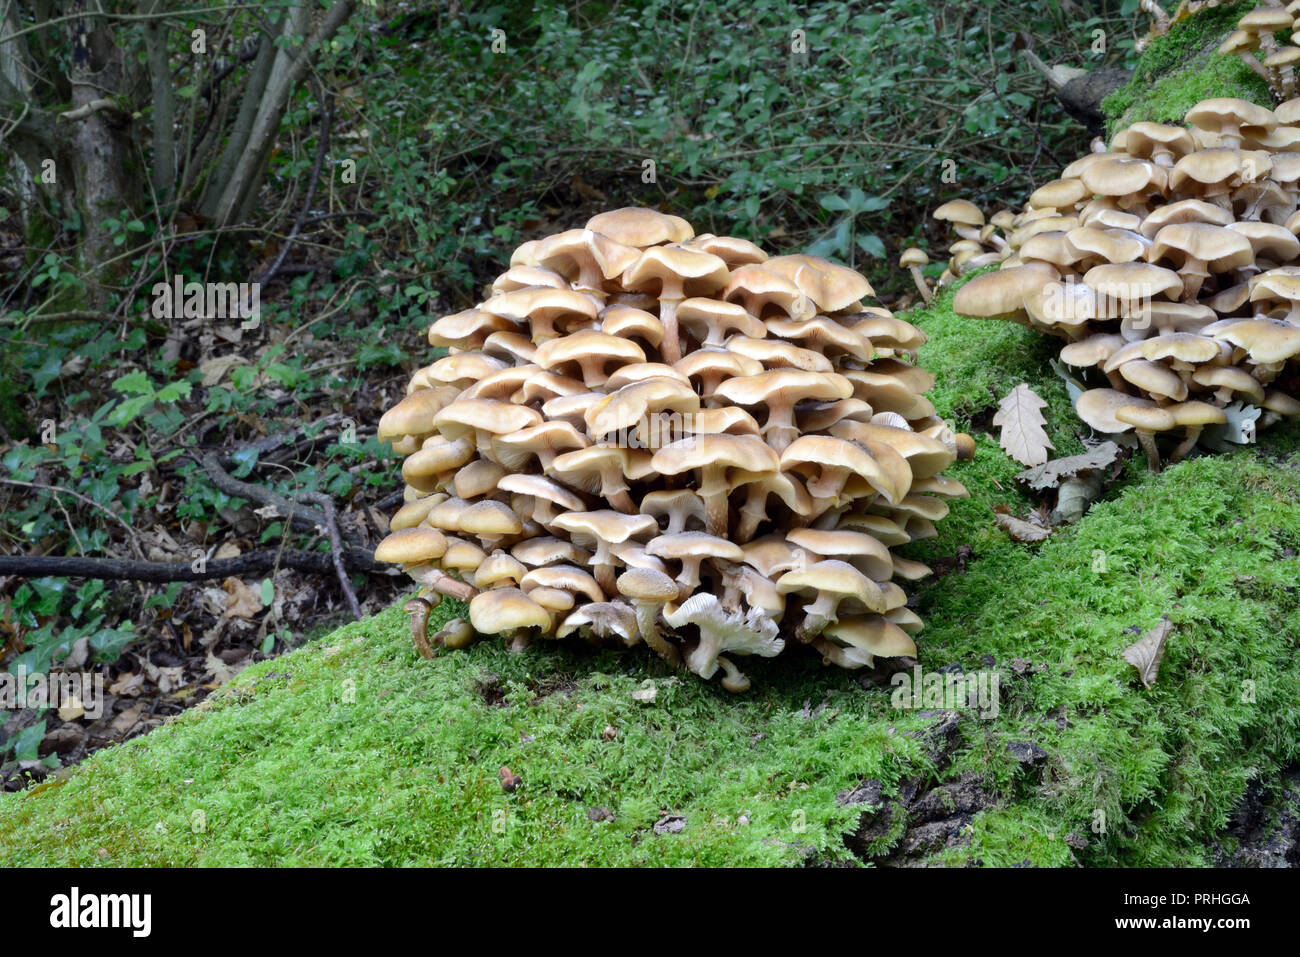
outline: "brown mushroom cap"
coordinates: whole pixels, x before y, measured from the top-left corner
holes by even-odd
[[[635,207],[627,207],[594,215],[586,224],[586,229],[602,234],[619,243],[642,248],[670,242],[680,243],[691,239],[694,233],[689,223],[680,217],[661,213],[655,210]]]
[[[527,628],[550,629],[551,617],[547,610],[532,600],[518,588],[501,588],[482,592],[471,599],[469,606],[470,621],[476,631],[483,634],[507,633]]]
[[[444,555],[447,549],[447,540],[441,531],[425,526],[416,526],[391,532],[375,549],[374,555],[375,561],[407,565],[413,565],[438,559]]]
[[[1155,403],[1148,399],[1141,399],[1113,389],[1094,389],[1084,392],[1077,401],[1076,410],[1081,419],[1090,426],[1100,432],[1110,434],[1119,434],[1132,430],[1132,425],[1118,418],[1117,413],[1128,406],[1146,405],[1154,407]]]

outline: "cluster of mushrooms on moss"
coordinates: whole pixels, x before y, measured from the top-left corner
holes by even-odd
[[[450,353],[412,375],[405,398],[383,416],[378,434],[404,456],[405,503],[395,515],[375,558],[400,564],[437,601],[442,593],[468,600],[470,622],[434,637],[433,643],[459,648],[478,634],[499,634],[518,650],[539,638],[577,637],[618,648],[645,644],[668,662],[742,692],[750,683],[734,663],[738,655],[776,656],[789,644],[808,644],[828,662],[852,669],[916,652],[912,636],[923,627],[899,583],[929,575],[927,566],[891,553],[891,548],[933,535],[950,498],[968,493],[942,471],[974,443],[953,434],[924,396],[934,380],[912,361],[925,336],[885,308],[863,304],[874,293],[865,278],[849,268],[804,254],[771,257],[749,240],[694,232],[686,220],[649,209],[629,208],[598,214],[584,226],[521,245],[483,303],[432,323],[427,340]],[[430,604],[423,596],[408,603],[419,645]]]
[[[1172,462],[1189,454],[1201,440],[1252,442],[1254,432],[1300,410],[1300,98],[1270,109],[1235,98],[1201,101],[1185,114],[1186,126],[1139,122],[1116,133],[1109,144],[1069,164],[1058,178],[1035,189],[1021,213],[1001,210],[987,221],[975,204],[957,199],[937,209],[934,216],[952,223],[958,236],[945,279],[996,263],[1000,268],[969,280],[955,295],[953,310],[963,316],[1010,319],[1067,341],[1059,357],[1082,376],[1086,388],[1074,397],[1079,417],[1098,432],[1114,436],[1135,433],[1153,469],[1161,468],[1161,442],[1169,442]]]

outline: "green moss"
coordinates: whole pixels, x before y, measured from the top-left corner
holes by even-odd
[[[1109,135],[1136,122],[1180,123],[1187,110],[1201,100],[1216,97],[1235,97],[1270,106],[1273,98],[1266,84],[1237,57],[1224,57],[1217,54],[1217,47],[1245,13],[1256,5],[1252,0],[1206,9],[1176,22],[1165,36],[1154,38],[1139,60],[1130,83],[1111,94],[1102,104]]]
[[[913,776],[925,787],[977,774],[997,798],[928,864],[1144,865],[1208,863],[1208,847],[1253,777],[1266,780],[1300,756],[1300,591],[1300,427],[1264,432],[1264,446],[1182,463],[1158,475],[1132,464],[1106,502],[1038,547],[1013,543],[993,527],[989,504],[1030,505],[1009,479],[1018,468],[984,437],[975,460],[954,470],[972,491],[941,524],[936,555],[973,545],[969,566],[923,584],[916,599],[928,626],[918,640],[921,667],[996,670],[1002,688],[996,718],[963,715],[950,765],[937,770],[921,733],[930,719],[891,707],[889,692],[799,654],[745,663],[755,690],[739,698],[688,675],[670,676],[646,653],[619,655],[548,643],[512,656],[491,640],[424,661],[412,650],[405,618],[397,607],[245,672],[208,702],[143,738],[101,752],[51,784],[0,798],[0,865],[488,864],[493,865],[788,865],[848,858],[841,839],[858,815],[837,805],[836,793],[873,777],[888,797]],[[930,310],[910,316],[931,335],[922,358],[944,383],[932,394],[938,409],[972,428],[1009,388],[1025,380],[1049,400],[1049,432],[1063,453],[1078,450],[1077,425],[1037,347],[1045,340],[1013,324],[956,318],[948,289]],[[1167,614],[1176,627],[1157,683],[1146,691],[1119,652]],[[1011,742],[1032,742],[1049,756],[1030,767],[1008,754]],[[686,817],[682,833],[655,835],[652,825],[667,813]],[[503,794],[496,773],[504,764],[523,778],[519,790]],[[631,698],[649,675],[658,689],[652,705]],[[596,807],[614,812],[615,821],[589,820]],[[1070,833],[1089,840],[1082,851],[1064,843]],[[447,601],[434,623],[462,609]],[[895,826],[881,843],[896,844],[903,831]]]

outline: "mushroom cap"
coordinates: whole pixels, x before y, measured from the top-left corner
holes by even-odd
[[[544,536],[525,540],[514,545],[511,549],[511,555],[529,567],[548,566],[558,562],[579,563],[591,558],[588,552],[569,541],[551,536]]]
[[[575,513],[566,513],[557,517],[551,524],[572,535],[606,543],[618,543],[658,531],[657,522],[649,515],[629,515],[609,509]]]
[[[523,468],[534,453],[559,453],[587,447],[592,441],[581,433],[569,422],[550,420],[502,435],[495,436],[492,440],[492,452],[503,465],[510,469]]]
[[[869,667],[874,657],[894,657],[915,656],[918,650],[909,634],[889,619],[880,615],[844,617],[825,629],[823,636],[837,643],[866,652]]]
[[[424,437],[435,432],[434,418],[440,411],[456,399],[459,390],[449,386],[418,390],[408,395],[385,413],[379,421],[377,436],[380,442],[389,441],[406,436]]]
[[[646,545],[646,551],[656,557],[671,560],[679,560],[687,558],[716,558],[739,563],[745,559],[745,555],[741,547],[725,539],[697,531],[682,532],[657,536]]]
[[[1242,99],[1225,97],[1201,100],[1183,116],[1186,122],[1201,129],[1214,132],[1248,126],[1272,129],[1277,121],[1272,111]],[[1268,30],[1267,24],[1269,20],[1291,19],[1284,11],[1265,11],[1257,10],[1245,15],[1238,25],[1241,30],[1254,31],[1258,23],[1258,30]],[[1272,29],[1290,28],[1291,24],[1287,23]],[[1255,17],[1261,13],[1269,13],[1269,16]]]
[[[720,383],[713,395],[741,406],[770,405],[774,400],[787,401],[831,401],[848,398],[853,395],[852,385],[844,376],[834,373],[813,372],[795,368],[780,368],[749,376],[738,376]]]
[[[1189,333],[1167,333],[1142,342],[1141,353],[1146,360],[1155,361],[1170,358],[1190,363],[1204,363],[1212,361],[1219,355],[1219,345],[1214,339]]]
[[[610,478],[616,473],[624,478],[636,480],[651,474],[650,455],[643,450],[607,445],[593,445],[588,447],[564,453],[556,457],[546,471],[565,484],[592,495],[604,495],[610,484]]]
[[[789,368],[815,372],[832,372],[834,367],[829,359],[821,353],[776,339],[758,339],[742,336],[731,336],[724,345],[728,351],[757,361],[768,370]]]
[[[1087,188],[1079,178],[1053,180],[1038,187],[1030,195],[1026,205],[1031,208],[1039,208],[1066,209],[1074,207],[1077,203],[1090,195]]]
[[[685,246],[654,246],[643,251],[640,257],[622,276],[622,284],[628,289],[653,292],[662,295],[662,290],[682,289],[682,295],[673,294],[675,299],[716,293],[726,285],[730,272],[725,262],[717,256]]]
[[[746,265],[732,271],[720,296],[724,301],[741,303],[749,313],[761,319],[776,312],[796,319],[808,318],[815,314],[816,308],[809,296],[797,285],[789,279],[766,268],[765,263],[761,265]]]
[[[606,308],[601,314],[601,325],[600,330],[603,334],[625,338],[640,337],[657,349],[662,342],[663,328],[659,319],[648,311],[622,304],[615,304]]]
[[[714,469],[735,470],[751,475],[779,471],[780,461],[776,453],[762,441],[750,436],[723,433],[691,436],[664,446],[655,453],[650,464],[653,470],[663,475],[675,475],[695,469],[707,471]],[[701,488],[701,495],[712,495],[712,490]]]
[[[534,588],[541,587],[561,589],[574,593],[582,593],[594,602],[602,602],[606,600],[606,596],[594,577],[583,569],[562,563],[561,565],[549,565],[532,569],[525,574],[521,581],[521,587],[527,592]]]
[[[506,504],[491,500],[485,500],[470,505],[459,514],[458,527],[461,532],[482,537],[498,537],[518,534],[524,529],[519,516]]]
[[[381,562],[410,565],[431,561],[442,557],[446,552],[448,545],[446,537],[437,529],[426,526],[415,526],[391,532],[377,546],[374,553],[375,560]]]
[[[964,316],[988,318],[1012,315],[1023,311],[1027,295],[1060,278],[1060,272],[1048,263],[1035,262],[1003,269],[975,277],[960,288],[953,301],[953,311]]]
[[[1179,260],[1194,259],[1205,262],[1210,272],[1219,272],[1250,265],[1254,260],[1254,252],[1248,239],[1241,233],[1227,228],[1204,223],[1186,222],[1165,226],[1155,236],[1147,257],[1152,263],[1167,257]]]
[[[522,473],[514,473],[502,477],[497,484],[497,488],[507,492],[546,500],[568,511],[584,511],[586,506],[581,498],[559,484],[544,476]]]
[[[868,296],[874,296],[874,292],[867,279],[853,269],[832,262],[822,257],[804,254],[770,257],[761,268],[788,279],[807,295],[820,312],[829,313],[844,309]]]
[[[1177,423],[1173,413],[1167,409],[1154,406],[1132,405],[1126,405],[1116,411],[1115,416],[1118,421],[1134,426],[1140,431],[1151,432],[1167,431],[1176,427]]]
[[[543,422],[542,415],[535,410],[524,406],[490,399],[459,399],[438,412],[434,419],[434,426],[448,439],[455,439],[470,435],[479,430],[499,435],[513,432]]]
[[[1181,126],[1140,121],[1127,128],[1124,145],[1124,151],[1133,156],[1141,158],[1150,158],[1159,153],[1171,155],[1177,158],[1195,150],[1195,143],[1187,129]]]
[[[1243,235],[1250,242],[1255,258],[1262,257],[1278,262],[1291,262],[1300,257],[1300,241],[1292,232],[1281,225],[1267,222],[1245,221],[1229,223],[1227,228]],[[1296,155],[1296,160],[1300,162],[1300,155]]]
[[[885,612],[888,602],[880,586],[849,563],[837,560],[825,560],[786,573],[776,582],[779,593],[786,595],[793,593],[804,595],[832,595],[842,600],[850,599],[870,611]]]
[[[1119,365],[1119,373],[1126,380],[1145,392],[1179,401],[1185,400],[1188,393],[1187,386],[1177,374],[1164,366],[1146,359],[1134,359]]]
[[[674,490],[658,490],[645,494],[640,506],[641,513],[660,518],[666,518],[677,513],[687,520],[693,517],[703,522],[706,516],[706,509],[703,501],[697,493],[689,489],[678,489]]]
[[[488,494],[498,488],[498,483],[506,474],[504,469],[494,461],[487,459],[476,459],[457,471],[453,480],[453,488],[458,497],[469,500]]]
[[[1152,299],[1167,294],[1176,297],[1182,293],[1184,283],[1176,272],[1150,263],[1132,262],[1119,264],[1104,264],[1093,267],[1084,275],[1084,282],[1100,294],[1128,304],[1139,301]]]
[[[676,599],[679,594],[679,584],[666,574],[652,568],[632,568],[619,575],[616,581],[619,593],[625,597],[637,601],[663,603]]]
[[[922,250],[916,247],[908,247],[901,255],[899,261],[899,265],[904,268],[917,267],[922,267],[929,264],[930,260],[927,254]]]
[[[754,540],[742,546],[743,561],[760,572],[765,578],[772,579],[781,573],[802,567],[807,563],[807,555],[789,541],[788,537],[775,534],[770,534]]]
[[[632,341],[593,330],[581,330],[566,336],[547,340],[538,347],[535,357],[537,364],[548,371],[564,364],[595,356],[624,363],[645,362],[646,358],[644,351]]]
[[[677,315],[678,323],[700,341],[722,341],[726,333],[733,331],[754,338],[763,338],[768,333],[762,321],[748,313],[740,304],[702,297],[691,297],[678,304]]]
[[[396,531],[417,526],[423,522],[431,509],[449,497],[444,493],[434,493],[408,501],[390,518],[389,527],[391,531]]]
[[[1132,425],[1117,418],[1118,411],[1132,405],[1144,405],[1155,406],[1154,402],[1148,399],[1142,399],[1114,389],[1093,389],[1082,393],[1076,403],[1076,410],[1080,418],[1091,427],[1100,432],[1111,434],[1119,434],[1132,430]]]
[[[879,443],[889,446],[907,461],[909,477],[926,478],[937,475],[955,461],[955,452],[938,439],[904,428],[880,424],[849,421],[835,424],[830,431],[832,436],[859,441],[868,444]],[[906,481],[899,490],[900,496],[906,493],[911,481]]]
[[[476,544],[451,536],[447,536],[447,551],[442,557],[440,563],[445,569],[454,569],[463,571],[476,569],[486,558],[485,552]]]
[[[1253,319],[1236,322],[1215,332],[1214,337],[1246,350],[1254,362],[1269,363],[1285,361],[1300,355],[1300,327],[1269,319]]]
[[[1138,229],[1141,235],[1148,239],[1153,239],[1160,230],[1166,226],[1178,223],[1195,222],[1221,226],[1227,226],[1233,222],[1232,212],[1198,199],[1185,199],[1158,207],[1145,218]]]
[[[624,365],[612,372],[602,387],[607,392],[613,392],[627,385],[650,378],[663,377],[672,378],[689,385],[689,379],[669,365],[657,362],[643,362]]]
[[[1265,397],[1264,388],[1256,379],[1243,369],[1230,366],[1203,366],[1193,372],[1192,379],[1196,384],[1209,388],[1230,390],[1248,396],[1253,402],[1262,402]]]
[[[519,560],[502,550],[496,550],[475,569],[474,584],[478,589],[487,589],[500,582],[508,580],[517,586],[528,570]]]
[[[700,399],[690,385],[669,377],[652,377],[626,385],[598,401],[588,408],[584,415],[589,435],[598,440],[609,434],[630,428],[650,414],[666,410],[687,413],[698,411]]]
[[[794,544],[820,557],[842,559],[848,561],[873,580],[886,581],[893,575],[894,561],[887,547],[871,535],[861,532],[842,530],[828,530],[809,528],[796,528],[789,531],[786,536]]]
[[[731,269],[742,265],[762,263],[768,259],[768,254],[751,241],[736,237],[720,236],[706,233],[698,235],[687,241],[685,245],[713,254],[724,260]]]
[[[1227,422],[1227,416],[1224,410],[1205,402],[1193,400],[1168,407],[1168,411],[1173,415],[1176,425],[1182,427],[1198,427],[1208,425],[1223,424]]]
[[[680,243],[691,239],[695,233],[689,223],[680,217],[663,213],[652,209],[636,207],[626,207],[594,215],[586,224],[587,229],[600,233],[621,244],[638,247],[647,247],[669,242]]]
[[[966,200],[956,199],[943,204],[932,212],[932,217],[937,220],[952,222],[956,224],[976,227],[984,225],[985,217],[978,207]]]
[[[469,604],[470,621],[476,631],[483,634],[494,634],[534,627],[548,631],[552,625],[551,617],[545,608],[533,601],[522,591],[516,588],[500,588],[482,592],[472,598]]]
[[[1081,174],[1082,183],[1093,193],[1097,195],[1122,197],[1160,188],[1165,177],[1161,168],[1149,161],[1116,155],[1107,157],[1088,166]]]
[[[1096,366],[1109,358],[1126,343],[1122,336],[1108,333],[1097,333],[1085,339],[1073,342],[1063,347],[1060,353],[1060,359],[1068,365],[1080,368]]]
[[[402,465],[402,477],[408,484],[424,492],[434,491],[442,476],[467,464],[474,457],[474,444],[467,438],[450,441],[441,441],[426,445],[407,456]]]

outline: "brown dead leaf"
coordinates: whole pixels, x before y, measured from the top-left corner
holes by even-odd
[[[264,607],[258,591],[246,585],[238,579],[232,577],[227,579],[221,584],[228,597],[222,616],[228,618],[251,619],[262,611]]]
[[[137,704],[121,712],[111,721],[109,726],[111,731],[118,736],[124,735],[135,727],[144,711],[144,704]]]
[[[993,510],[995,514],[995,520],[1000,527],[1004,529],[1013,540],[1026,543],[1032,543],[1044,540],[1051,535],[1052,529],[1020,519],[1012,515],[1007,506],[995,506]]]
[[[229,682],[251,663],[251,655],[229,665],[219,657],[209,651],[205,660],[207,675],[219,686]]]
[[[109,688],[109,692],[115,695],[135,697],[141,693],[145,681],[144,676],[136,673],[123,673]]]
[[[1159,671],[1165,652],[1167,640],[1173,629],[1173,624],[1165,617],[1140,640],[1124,649],[1122,653],[1125,660],[1136,668],[1145,688],[1151,688],[1158,677]]]
[[[149,679],[156,685],[160,693],[167,694],[185,685],[184,676],[184,666],[157,666],[146,657],[141,657],[140,663]]]
[[[1044,429],[1046,422],[1040,410],[1048,405],[1023,382],[999,402],[999,412],[995,414],[992,423],[1001,427],[1000,444],[1010,457],[1026,466],[1038,466],[1048,462],[1048,450],[1055,449]]]
[[[219,385],[223,378],[236,366],[249,364],[249,360],[237,354],[230,354],[224,356],[214,357],[202,362],[198,368],[203,377],[202,384],[207,387]]]

